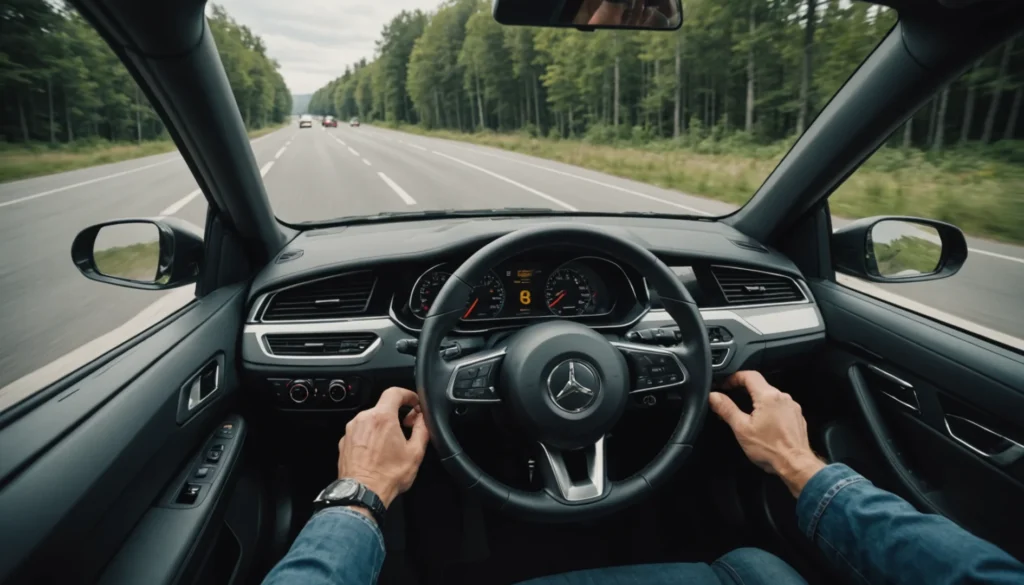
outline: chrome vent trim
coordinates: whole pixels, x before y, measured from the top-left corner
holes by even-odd
[[[299,283],[259,296],[250,315],[250,322],[277,323],[334,321],[365,316],[375,293],[378,279],[372,272],[364,270],[344,273]],[[341,281],[338,285],[330,286],[336,281]]]
[[[278,333],[266,334],[264,338],[269,353],[276,356],[294,357],[355,356],[361,355],[380,338],[377,334],[370,332],[325,332],[321,333]]]
[[[775,306],[806,303],[810,301],[799,281],[785,275],[753,269],[722,265],[711,265],[711,272],[728,307],[746,307]]]

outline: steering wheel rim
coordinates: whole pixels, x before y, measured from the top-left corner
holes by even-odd
[[[500,508],[527,519],[550,522],[585,520],[608,514],[638,502],[671,477],[684,464],[704,423],[712,378],[711,359],[706,327],[694,300],[670,268],[644,248],[631,241],[601,229],[581,225],[558,223],[514,231],[481,248],[463,263],[444,284],[425,320],[419,340],[415,370],[417,392],[431,438],[445,468],[463,487]],[[459,322],[474,286],[493,267],[524,251],[562,245],[598,249],[621,263],[635,267],[657,291],[665,309],[683,333],[681,342],[667,349],[683,368],[682,393],[683,407],[680,418],[664,448],[642,470],[623,480],[608,483],[603,466],[603,436],[594,443],[594,457],[586,459],[599,493],[577,500],[568,498],[549,447],[541,441],[548,465],[541,461],[547,486],[538,492],[525,491],[508,486],[487,474],[466,455],[448,423],[454,406],[449,392],[456,373],[469,362],[481,363],[476,355],[451,362],[444,361],[440,351],[443,339]],[[599,428],[579,427],[590,433],[612,425],[625,407],[626,394],[620,397],[625,358],[617,365],[600,344],[613,345],[599,334],[575,322],[547,321],[517,331],[542,338],[538,343],[525,343],[541,354],[539,347],[552,347],[564,339],[586,346],[593,354],[602,356],[602,362],[589,361],[601,387],[594,405],[578,415],[555,412],[565,425],[585,425],[591,418],[600,418]],[[541,375],[550,377],[559,366],[550,365],[563,355],[549,361]],[[514,358],[503,350],[483,356],[497,360]],[[520,404],[518,390],[505,389],[511,404]],[[537,369],[520,364],[513,371]],[[627,344],[619,343],[617,355],[621,356]],[[509,352],[519,348],[512,337]]]

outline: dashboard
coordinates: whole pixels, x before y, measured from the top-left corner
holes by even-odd
[[[524,218],[427,220],[312,230],[299,233],[253,282],[242,340],[243,373],[253,391],[277,412],[352,411],[373,405],[376,395],[390,385],[412,386],[418,334],[440,290],[462,262],[482,246],[511,231],[545,222],[548,218]],[[714,373],[720,377],[741,369],[765,369],[804,359],[826,338],[823,319],[801,274],[788,259],[718,222],[645,218],[585,218],[586,222],[639,242],[669,265],[697,303],[708,331]],[[610,339],[650,345],[670,345],[681,333],[641,274],[598,250],[568,247],[521,251],[494,266],[474,287],[458,326],[446,338],[441,351],[463,356],[493,349],[511,332],[544,320],[567,319],[588,325]],[[657,408],[653,394],[636,398],[636,408]],[[454,414],[468,416],[488,406],[461,406]]]

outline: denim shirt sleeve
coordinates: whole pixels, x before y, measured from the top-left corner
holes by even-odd
[[[817,546],[838,570],[849,575],[852,582],[867,584],[890,583],[932,585],[979,583],[994,585],[1024,583],[1024,565],[994,545],[974,536],[943,516],[921,513],[904,500],[877,487],[845,465],[831,464],[815,474],[801,492],[797,504],[798,526]]]
[[[316,513],[304,527],[285,556],[270,572],[263,581],[263,585],[370,585],[377,581],[385,556],[385,549],[382,535],[376,523],[359,513],[346,508],[332,507]]]

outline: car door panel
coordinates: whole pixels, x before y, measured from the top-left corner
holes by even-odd
[[[1017,504],[1024,496],[1024,418],[1024,357],[1012,351],[829,281],[817,280],[810,283],[829,331],[829,344],[823,365],[832,382],[849,389],[858,427],[868,434],[880,455],[875,462],[893,478],[899,491],[921,510],[946,515],[1019,557],[1024,556],[1024,541],[1017,530],[1024,520],[1024,510]]]
[[[0,582],[49,579],[59,582],[93,581],[147,510],[231,408],[238,387],[236,348],[244,312],[244,285],[225,286],[199,299],[75,384],[0,429],[0,513],[5,525],[18,529],[0,531]],[[189,381],[211,361],[219,364],[217,386],[198,406],[188,411]]]

